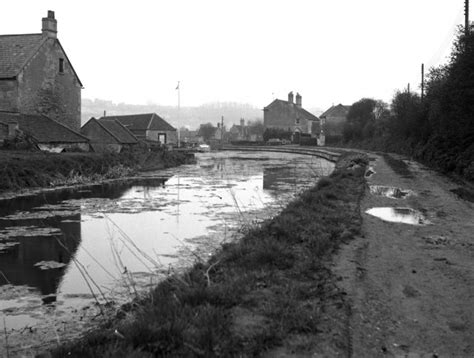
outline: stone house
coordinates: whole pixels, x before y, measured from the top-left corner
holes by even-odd
[[[27,114],[45,115],[55,121],[67,126],[76,131],[80,131],[81,105],[81,94],[82,84],[70,61],[57,37],[57,22],[52,11],[48,11],[47,17],[42,19],[42,33],[34,34],[0,35],[0,112],[7,112]]]
[[[343,132],[343,128],[347,118],[347,115],[351,106],[339,104],[335,106],[332,106],[322,114],[320,116],[322,123],[322,128],[326,136],[326,137],[333,138],[342,137]]]
[[[25,114],[0,112],[0,129],[3,128],[0,132],[0,140],[17,138],[19,140],[25,140],[34,145],[40,150],[45,151],[59,153],[63,151],[89,151],[89,139],[65,125],[43,115],[33,114]],[[2,133],[6,133],[6,137],[1,137]]]
[[[101,117],[99,121],[107,119],[112,120],[110,119],[116,120],[124,126],[137,138],[141,140],[164,144],[177,144],[177,130],[155,113],[147,113],[149,114],[144,114],[122,115]]]
[[[82,126],[81,133],[89,139],[91,148],[96,152],[115,152],[119,153],[124,150],[130,149],[137,145],[138,145],[138,139],[124,126],[118,121],[114,119],[104,119],[98,120],[92,117],[87,123]]]
[[[294,102],[293,92],[289,92],[287,101],[276,99],[263,109],[264,113],[264,128],[267,129],[271,128],[291,132],[294,141],[299,143],[299,139],[302,134],[311,135],[313,122],[319,122],[319,118],[309,112],[302,107],[302,97],[298,92],[296,95],[296,101]]]

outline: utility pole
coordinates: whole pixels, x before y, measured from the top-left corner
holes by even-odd
[[[178,140],[177,147],[180,148],[180,131],[179,127],[180,123],[180,81],[178,81],[178,84],[176,89],[178,90],[178,117],[177,134],[177,138]]]
[[[421,69],[421,101],[423,101],[424,95],[424,65],[422,62]]]
[[[465,0],[465,35],[468,36],[470,32],[469,14],[469,0]]]
[[[410,94],[410,83],[408,83],[407,89],[407,93]]]
[[[221,141],[221,149],[223,144],[224,128],[224,124],[223,126],[224,120],[224,116],[221,116],[221,139],[220,137]]]

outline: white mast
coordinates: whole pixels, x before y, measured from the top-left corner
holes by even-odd
[[[178,118],[177,123],[178,121],[177,128],[177,135],[178,141],[177,145],[179,149],[180,145],[180,131],[179,127],[180,121],[180,81],[178,81],[178,84],[176,89],[178,90]]]

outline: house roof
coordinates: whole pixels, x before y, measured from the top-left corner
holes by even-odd
[[[287,101],[282,100],[278,99],[275,99],[274,101],[270,103],[267,107],[264,108],[264,110],[269,107],[274,105],[287,106],[292,106],[296,111],[300,115],[308,120],[313,120],[318,121],[319,119],[318,117],[304,109],[304,108],[296,106],[294,103],[290,103]]]
[[[163,119],[155,113],[150,113],[146,114],[138,114],[130,115],[110,116],[102,117],[98,120],[100,121],[104,119],[113,119],[118,121],[124,126],[131,131],[157,130],[160,131],[176,131],[176,129]]]
[[[330,116],[339,117],[343,116],[344,118],[348,113],[351,106],[341,105],[343,104],[339,104],[335,106],[332,106],[322,114],[321,113],[320,117],[325,117]]]
[[[48,37],[40,33],[41,34],[29,34],[7,35],[0,35],[0,78],[15,78],[23,69],[48,39]],[[70,66],[80,85],[82,86],[81,82],[58,39],[55,39],[62,50]]]
[[[103,118],[97,121],[101,127],[114,137],[119,143],[126,144],[134,144],[138,142],[137,138],[124,126],[118,121],[114,119]],[[91,120],[95,120],[93,117]]]
[[[32,115],[7,112],[0,112],[0,121],[5,122],[9,122],[13,121],[17,122],[20,130],[30,136],[38,143],[80,143],[89,142],[88,138],[76,132],[60,123],[49,118],[43,115]]]

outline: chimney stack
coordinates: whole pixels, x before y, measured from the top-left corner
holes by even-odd
[[[42,31],[43,35],[46,35],[47,37],[56,39],[57,37],[57,21],[55,17],[54,11],[48,10],[48,14],[46,18],[42,18]]]
[[[240,120],[240,124],[243,128],[245,125],[245,121],[242,117]]]
[[[300,94],[298,92],[296,95],[296,106],[301,108],[302,106],[302,98]]]
[[[293,101],[293,94],[292,90],[289,94],[288,92],[288,103],[291,103],[292,105]]]

